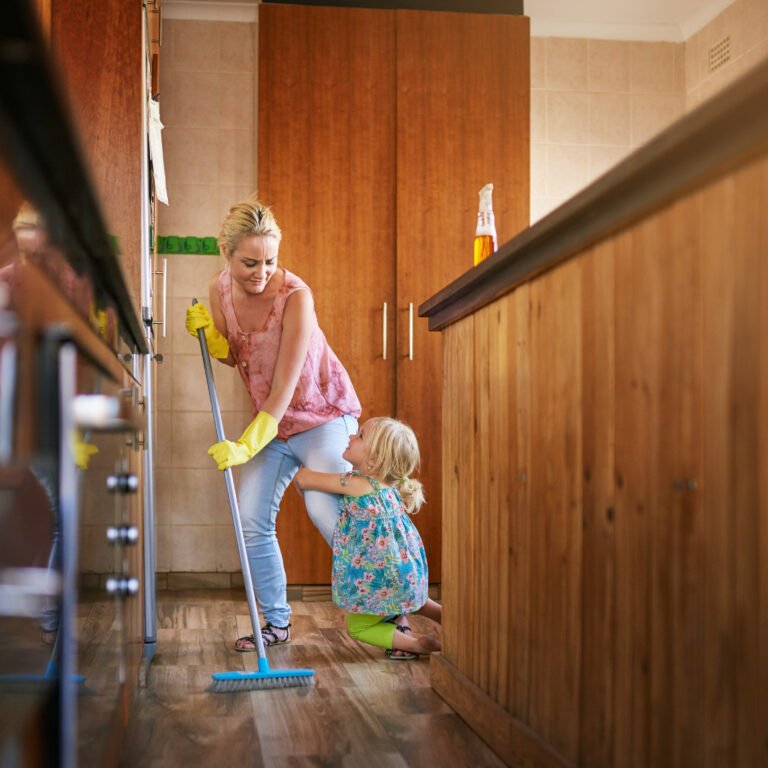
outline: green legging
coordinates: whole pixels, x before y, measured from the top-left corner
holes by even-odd
[[[393,639],[396,629],[395,624],[387,620],[393,617],[360,614],[347,614],[347,625],[350,636],[357,640],[379,647],[387,649],[393,649]]]

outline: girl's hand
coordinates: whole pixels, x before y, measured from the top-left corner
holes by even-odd
[[[304,488],[302,484],[302,481],[305,476],[307,471],[305,467],[301,467],[296,474],[293,479],[293,485],[296,490],[302,497]]]

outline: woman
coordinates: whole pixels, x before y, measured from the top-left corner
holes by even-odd
[[[302,463],[325,472],[343,472],[348,468],[341,456],[356,428],[361,406],[350,379],[318,325],[311,292],[302,280],[277,264],[281,232],[270,209],[253,197],[232,207],[222,227],[218,243],[228,265],[210,280],[210,311],[200,303],[187,309],[186,328],[194,337],[202,327],[210,353],[226,365],[236,366],[250,395],[256,416],[237,441],[223,440],[208,449],[219,470],[241,464],[239,503],[252,580],[267,624],[260,629],[266,646],[289,642],[291,610],[286,596],[286,577],[275,528],[280,501],[289,483]],[[310,519],[330,545],[338,513],[338,498],[318,491],[306,493],[305,503]],[[238,639],[235,646],[239,652],[256,651],[253,635]]]

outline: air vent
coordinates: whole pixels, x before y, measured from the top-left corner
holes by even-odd
[[[709,48],[708,61],[709,71],[712,72],[725,65],[731,59],[730,36],[727,36]]]

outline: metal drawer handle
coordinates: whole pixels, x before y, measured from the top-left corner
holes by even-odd
[[[387,360],[387,316],[388,306],[387,302],[383,302],[382,327],[382,356],[383,360]]]
[[[153,271],[153,275],[163,275],[163,297],[162,304],[163,308],[162,321],[153,321],[153,325],[162,325],[162,337],[166,339],[167,298],[167,256],[163,260],[163,268],[162,272],[157,271]]]
[[[413,361],[414,357],[414,346],[413,342],[414,338],[414,314],[413,305],[412,301],[409,305],[409,354],[408,356],[410,361]]]

